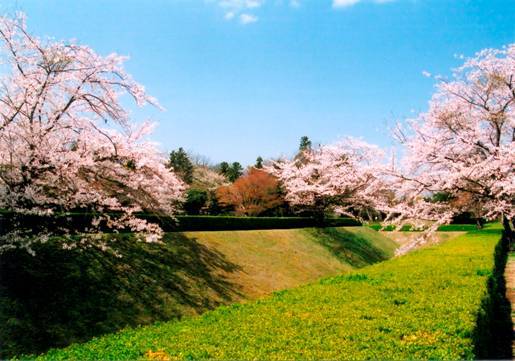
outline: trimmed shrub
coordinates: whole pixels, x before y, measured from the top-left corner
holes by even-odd
[[[359,222],[350,218],[327,218],[321,223],[313,218],[301,217],[247,217],[225,216],[189,216],[191,215],[177,216],[175,219],[170,217],[161,217],[157,215],[149,214],[140,214],[139,217],[160,225],[164,231],[168,232],[181,231],[204,231],[237,230],[282,229],[314,227],[328,227],[361,226]],[[37,230],[45,228],[50,229],[58,229],[60,224],[72,225],[79,232],[83,231],[91,222],[95,215],[90,213],[71,213],[59,215],[59,214],[50,217],[27,215],[20,215],[8,212],[0,213],[0,229],[5,231],[16,227],[16,223],[24,225],[29,225],[31,229]],[[101,228],[102,231],[109,232],[109,228]]]

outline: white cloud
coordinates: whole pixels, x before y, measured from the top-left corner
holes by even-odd
[[[273,1],[269,0],[203,0],[207,3],[214,4],[223,10],[224,19],[228,21],[237,21],[244,25],[254,23],[259,20],[258,16],[261,8],[267,5],[272,6],[283,6],[295,9],[301,7],[303,0],[277,0]],[[333,9],[341,9],[351,7],[359,3],[365,2],[371,4],[384,4],[396,1],[397,0],[331,0]]]
[[[241,24],[245,25],[257,22],[258,20],[258,18],[256,16],[249,14],[244,13],[240,15],[239,18]]]
[[[223,9],[224,9],[224,16],[225,20],[230,21],[238,17],[240,23],[246,25],[257,21],[258,17],[248,11],[254,11],[259,8],[264,4],[265,0],[216,0],[217,5]]]
[[[258,8],[262,6],[264,2],[264,0],[220,0],[219,2],[218,0],[218,5],[223,8],[232,10],[236,10],[251,9]]]
[[[333,0],[333,2],[332,6],[335,8],[340,8],[352,6],[361,1],[362,0]]]
[[[245,4],[247,9],[248,7],[249,9],[253,8],[257,8],[261,6],[262,5],[262,1],[256,0],[247,0]]]
[[[290,0],[289,3],[290,7],[296,8],[300,7],[300,0]]]
[[[343,8],[352,6],[362,1],[363,0],[333,0],[332,4],[333,8]],[[378,4],[382,4],[389,3],[394,1],[396,0],[372,0],[371,2]]]
[[[227,12],[224,16],[224,17],[226,20],[230,20],[234,18],[235,14],[234,12],[231,11]]]

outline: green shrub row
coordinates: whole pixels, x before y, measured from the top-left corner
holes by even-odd
[[[178,223],[175,227],[171,226],[170,230],[177,229],[181,231],[204,231],[227,230],[280,229],[314,227],[318,226],[327,227],[360,226],[359,222],[350,218],[328,218],[320,222],[313,218],[301,217],[244,217],[222,216],[178,216]]]
[[[223,216],[177,216],[176,219],[149,214],[140,214],[139,217],[160,225],[164,231],[207,231],[232,230],[288,229],[293,228],[318,227],[316,226],[327,227],[358,226],[362,225],[357,221],[350,218],[327,218],[321,222],[313,218],[303,217],[245,217]],[[36,216],[30,215],[15,215],[12,213],[4,212],[0,214],[0,229],[6,230],[11,229],[19,224],[32,228],[36,231],[42,228],[58,229],[60,225],[66,225],[78,231],[84,230],[91,222],[95,214],[87,213],[71,213],[49,217]],[[106,228],[103,228],[104,231],[110,231]],[[13,217],[16,217],[16,221],[13,221]]]
[[[156,358],[165,359],[419,359],[474,359],[480,357],[495,357],[489,349],[489,340],[499,337],[500,328],[488,329],[495,314],[493,291],[498,295],[499,289],[495,284],[495,276],[499,271],[494,260],[495,249],[500,237],[499,230],[476,231],[436,246],[413,252],[405,256],[295,289],[275,293],[272,297],[254,302],[223,307],[198,317],[146,327],[131,329],[59,350],[52,350],[38,359],[43,360],[79,360]],[[505,349],[496,356],[509,358],[509,351]],[[499,247],[496,254],[496,260],[502,252]]]

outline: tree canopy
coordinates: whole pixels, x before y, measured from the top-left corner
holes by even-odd
[[[515,217],[515,43],[501,49],[485,49],[456,69],[451,80],[439,80],[436,91],[429,104],[429,110],[409,121],[407,129],[399,128],[398,134],[405,148],[405,155],[400,166],[391,173],[393,181],[391,187],[396,190],[403,201],[391,210],[392,217],[398,220],[414,219],[420,221],[434,221],[433,227],[449,222],[458,212],[474,210],[481,212],[480,216],[490,220],[502,218],[506,230],[511,233],[510,220],[512,227]],[[445,194],[449,202],[434,202],[427,200],[426,194]]]
[[[165,160],[154,144],[144,140],[152,129],[152,124],[146,123],[139,127],[131,125],[128,113],[122,105],[120,97],[127,93],[138,105],[157,104],[156,100],[146,94],[142,86],[134,81],[123,69],[124,58],[115,54],[102,57],[86,46],[73,43],[39,38],[28,33],[23,15],[14,18],[0,17],[1,56],[7,71],[3,76],[0,93],[0,207],[17,215],[51,215],[57,212],[85,210],[96,215],[87,231],[92,235],[97,233],[100,226],[117,229],[129,229],[137,233],[140,240],[155,241],[160,238],[161,228],[136,217],[137,212],[144,211],[174,214],[178,200],[182,199],[183,183],[165,167]],[[33,242],[45,242],[53,232],[58,231],[65,247],[92,246],[108,247],[97,237],[73,236],[73,229],[41,230],[36,233],[27,224],[17,224],[6,234],[0,235],[0,251],[21,246],[29,251]]]
[[[277,178],[263,170],[255,168],[250,168],[246,174],[240,177],[231,185],[220,187],[217,191],[218,199],[222,207],[233,207],[236,215],[258,216],[269,210],[276,208],[284,203],[280,190]]]

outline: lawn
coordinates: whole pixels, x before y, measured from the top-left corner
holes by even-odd
[[[58,350],[52,350],[39,360],[82,359],[209,359],[445,359],[468,359],[491,356],[492,340],[503,341],[502,337],[492,335],[489,331],[511,330],[507,323],[491,324],[503,320],[493,306],[500,290],[497,277],[503,265],[499,244],[500,231],[493,229],[472,232],[441,244],[413,252],[405,256],[289,290],[277,292],[271,297],[247,303],[221,307],[204,315],[140,328],[130,329]]]
[[[64,347],[71,343],[88,341],[91,337],[114,332],[123,328],[197,315],[220,306],[262,297],[272,292],[305,284],[327,276],[334,275],[391,258],[396,246],[394,242],[374,231],[358,227],[347,228],[306,229],[167,233],[163,244],[146,244],[134,242],[130,234],[105,236],[117,241],[117,248],[123,257],[118,258],[93,250],[86,252],[66,251],[51,242],[37,248],[38,257],[33,257],[22,251],[15,251],[1,255],[0,261],[0,341],[0,359],[23,353],[41,353],[52,347]]]

